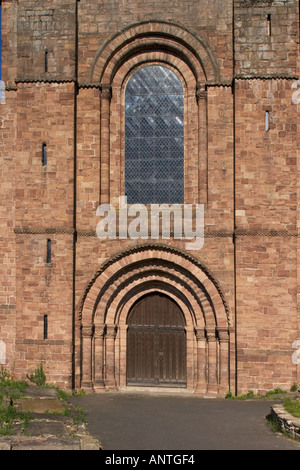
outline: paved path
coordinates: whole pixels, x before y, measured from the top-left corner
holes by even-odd
[[[104,450],[300,450],[300,445],[282,436],[272,432],[266,422],[266,417],[270,412],[272,402],[260,400],[247,401],[218,399],[205,399],[194,396],[154,395],[138,393],[127,394],[121,393],[104,393],[72,398],[72,404],[84,408],[87,418],[87,427],[90,433],[101,441]]]

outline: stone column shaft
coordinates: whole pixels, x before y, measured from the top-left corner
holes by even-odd
[[[197,343],[197,381],[195,391],[195,393],[201,394],[205,394],[206,390],[206,380],[207,382],[206,373],[207,366],[206,359],[206,347],[205,328],[196,328],[195,331]]]
[[[105,324],[95,324],[94,343],[94,389],[96,390],[104,388],[104,344]]]
[[[208,350],[208,372],[207,395],[217,395],[218,390],[217,377],[217,342],[215,329],[211,330],[207,330]]]
[[[205,86],[198,84],[196,92],[196,96],[198,104],[198,127],[199,131],[198,136],[199,167],[198,188],[199,186],[199,202],[203,204],[207,203],[207,140],[207,92]]]
[[[81,385],[83,389],[88,389],[92,388],[92,345],[93,327],[92,323],[87,325],[81,325],[82,343],[83,358],[82,367],[82,381]]]
[[[218,329],[218,334],[220,347],[219,348],[219,381],[220,391],[225,394],[229,391],[229,332],[227,328],[222,329]]]
[[[117,332],[117,328],[115,324],[106,325],[105,344],[105,386],[107,389],[114,390],[118,387],[116,385],[115,374],[115,340]]]
[[[111,85],[102,85],[101,90],[101,110],[100,114],[101,126],[101,136],[100,169],[101,172],[100,177],[100,203],[109,203],[110,197],[110,112],[111,90]]]

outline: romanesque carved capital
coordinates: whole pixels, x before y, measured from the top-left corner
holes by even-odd
[[[204,84],[200,84],[198,83],[196,87],[196,97],[198,104],[200,100],[206,100],[207,98],[207,93],[206,86]]]
[[[206,338],[205,333],[205,329],[203,328],[196,328],[194,329],[197,342],[203,340],[207,339]]]
[[[216,332],[215,328],[208,328],[210,329],[206,329],[206,337],[208,342],[215,342],[216,340]]]
[[[229,342],[229,332],[228,328],[224,327],[226,328],[218,328],[217,332],[218,336],[220,342]]]
[[[81,325],[81,330],[83,338],[84,337],[89,337],[91,338],[93,334],[94,330],[93,324],[89,324],[85,325]]]
[[[94,334],[95,338],[103,338],[105,334],[105,324],[95,324],[94,329]]]
[[[110,101],[112,96],[112,89],[111,85],[107,85],[103,84],[102,86],[101,84],[101,99],[104,99]]]
[[[105,331],[105,335],[107,339],[114,339],[116,338],[117,330],[117,326],[115,325],[106,325]]]

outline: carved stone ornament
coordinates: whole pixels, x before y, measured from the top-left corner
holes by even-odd
[[[198,102],[201,100],[206,100],[207,98],[207,91],[205,85],[199,84],[197,84],[196,93],[196,98]]]
[[[91,325],[83,325],[81,326],[82,336],[85,337],[92,337],[93,333],[93,324],[89,324]]]
[[[111,85],[102,85],[101,88],[101,98],[110,101],[112,96],[112,89]]]
[[[218,329],[218,337],[220,342],[229,342],[229,332],[227,328],[222,328],[224,329]]]
[[[198,341],[205,340],[206,338],[205,333],[205,329],[203,328],[195,328],[195,333],[197,342]]]
[[[216,332],[214,328],[212,329],[210,329],[206,330],[206,335],[208,342],[211,342],[216,341]]]
[[[116,338],[117,330],[117,326],[115,325],[106,325],[106,338],[110,339],[114,339]]]
[[[98,324],[100,325],[95,324],[94,329],[94,334],[95,338],[103,338],[105,334],[105,324]]]

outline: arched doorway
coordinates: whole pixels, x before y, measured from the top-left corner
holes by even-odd
[[[138,301],[132,308],[128,316],[127,345],[127,365],[126,369],[127,385],[157,386],[180,387],[186,387],[186,337],[184,316],[179,307],[173,300],[164,295],[157,293],[147,295]]]
[[[160,386],[186,387],[186,390],[207,396],[223,396],[230,388],[230,370],[234,351],[230,331],[230,317],[228,307],[221,289],[210,273],[193,257],[176,248],[158,244],[137,246],[120,253],[103,265],[89,285],[84,296],[80,313],[80,386],[87,390],[124,390],[134,384]],[[139,336],[143,338],[147,334],[151,345],[151,339],[160,338],[161,342],[152,349],[150,372],[145,373],[145,364],[142,374],[133,369],[127,371],[127,365],[140,356],[133,348],[132,344]],[[180,352],[174,364],[181,364],[182,369],[179,375],[173,375],[169,373],[172,355],[166,347]],[[143,316],[148,310],[162,312],[152,320]],[[154,374],[155,359],[161,362],[161,375]],[[145,345],[143,355],[148,351]]]

